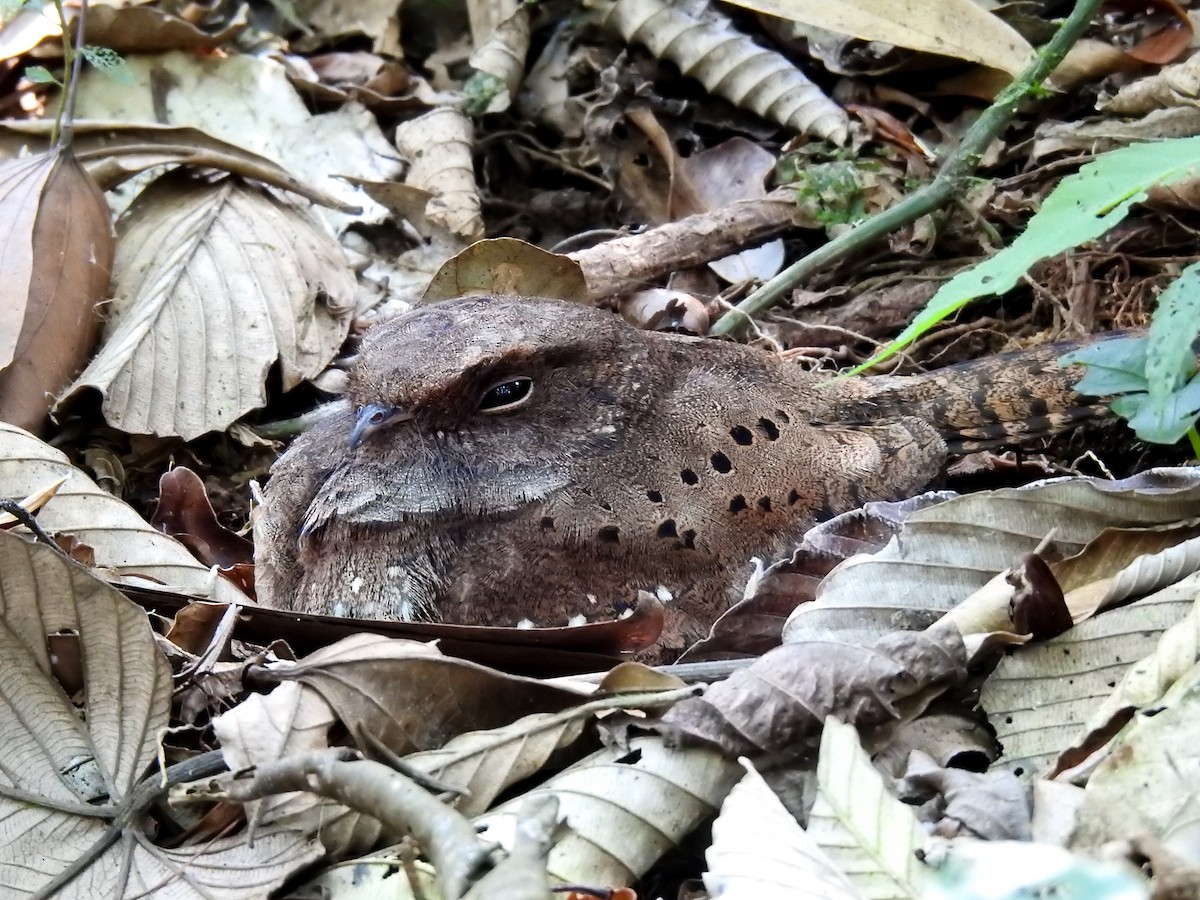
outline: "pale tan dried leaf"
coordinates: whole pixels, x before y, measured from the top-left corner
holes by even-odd
[[[902,803],[888,791],[883,779],[862,748],[856,729],[831,717],[825,721],[817,766],[818,795],[810,814],[807,831],[863,897],[920,897],[928,872],[916,853],[926,842],[926,835],[916,818],[913,808]]]
[[[1190,614],[1197,592],[1197,575],[1125,606],[1103,612],[1050,641],[1025,645],[1003,658],[982,688],[981,703],[1005,751],[995,766],[1028,778],[1045,769],[1071,743],[1095,711],[1098,702],[1109,696],[1132,665],[1153,651],[1163,632]]]
[[[1131,597],[1142,595],[1177,582],[1200,569],[1200,536],[1188,537],[1197,533],[1195,524],[1183,524],[1177,527],[1137,530],[1107,530],[1082,553],[1051,567],[1063,588],[1067,606],[1076,622],[1109,608]],[[1090,549],[1094,551],[1092,559],[1087,560],[1085,572],[1071,566],[1072,562],[1082,562]],[[1073,587],[1089,575],[1095,575],[1095,580]]]
[[[126,432],[181,436],[186,439],[227,427],[238,418],[265,403],[267,370],[278,360],[285,390],[320,372],[338,351],[348,332],[355,281],[339,246],[310,214],[229,177],[215,184],[196,182],[177,174],[164,177],[143,193],[122,223],[115,273],[115,294],[102,348],[71,389],[70,396],[90,387],[102,392],[105,420]]]
[[[64,477],[68,480],[38,514],[38,522],[50,533],[71,534],[95,550],[97,566],[125,575],[141,575],[151,577],[172,588],[208,594],[214,578],[178,541],[157,531],[126,503],[101,489],[85,474],[71,465],[65,454],[15,426],[0,422],[0,496],[17,497],[29,495]]]
[[[1153,110],[1177,106],[1200,107],[1200,57],[1193,55],[1182,62],[1164,67],[1156,72],[1137,79],[1125,85],[1113,97],[1097,102],[1097,108],[1119,116],[1142,116]]]
[[[684,74],[697,79],[708,89],[740,106],[785,126],[841,144],[848,139],[848,116],[784,56],[759,46],[735,28],[725,15],[708,6],[697,15],[683,5],[660,0],[616,0],[597,4],[602,23],[618,32],[627,41],[643,44],[658,57],[674,62]]]
[[[733,4],[782,18],[802,22],[869,41],[880,41],[920,51],[945,55],[993,67],[1014,75],[1019,74],[1033,56],[1033,49],[1016,30],[972,0],[940,0],[936,3],[927,3],[922,0],[843,0],[834,4],[817,0],[731,0]]]
[[[1200,663],[1194,664],[1167,692],[1156,706],[1154,716],[1136,716],[1118,737],[1116,751],[1108,756],[1090,776],[1079,815],[1079,826],[1072,838],[1072,848],[1095,850],[1110,840],[1145,834],[1154,835],[1168,845],[1178,837],[1194,865],[1196,861],[1194,831],[1198,811],[1196,785],[1200,780],[1200,708]]]
[[[475,821],[485,839],[503,842],[512,832],[523,803],[530,798],[547,795],[558,799],[561,818],[569,823],[571,831],[552,848],[547,866],[551,874],[564,882],[628,886],[714,812],[740,776],[741,768],[715,751],[703,748],[669,750],[655,737],[633,739],[626,750],[614,747],[601,750]]]
[[[158,650],[145,613],[107,585],[45,546],[31,545],[12,534],[0,533],[0,655],[4,660],[4,678],[0,679],[0,738],[5,748],[5,762],[0,772],[0,816],[6,825],[0,838],[0,890],[7,896],[24,896],[49,886],[50,881],[75,866],[81,873],[53,895],[65,898],[135,898],[149,895],[200,900],[217,895],[232,898],[262,897],[320,851],[295,833],[260,832],[253,850],[245,846],[245,837],[172,850],[156,847],[127,809],[132,792],[158,752],[158,740],[168,725],[172,684],[171,669]],[[47,637],[55,633],[76,635],[83,664],[83,703],[78,709],[58,683]],[[115,820],[121,824],[116,841],[105,840]]]
[[[469,66],[496,79],[504,86],[504,90],[494,95],[484,109],[486,113],[502,112],[508,109],[516,96],[524,75],[530,43],[529,7],[520,5],[506,17],[494,25],[489,34],[481,41],[476,40],[477,46],[468,59]],[[501,6],[492,0],[486,0],[482,5],[489,7]]]
[[[712,843],[705,852],[708,869],[702,876],[710,896],[724,900],[857,900],[861,896],[810,835],[804,831],[748,760],[743,757],[740,761],[747,773],[730,792],[712,826]]]
[[[1096,752],[1098,745],[1111,739],[1115,727],[1121,724],[1134,712],[1157,703],[1167,689],[1187,673],[1200,657],[1200,600],[1196,600],[1187,616],[1163,631],[1152,653],[1138,660],[1126,671],[1119,684],[1091,713],[1081,733],[1063,751],[1063,756],[1081,757],[1087,752]],[[1180,591],[1195,590],[1200,599],[1200,577],[1193,575],[1175,587]]]
[[[330,731],[338,722],[335,713],[317,693],[298,683],[283,683],[268,694],[254,694],[213,720],[213,726],[229,768],[234,771],[328,748]],[[339,857],[368,851],[383,835],[382,825],[377,820],[309,792],[291,792],[247,803],[247,815],[252,821],[272,824],[282,828],[315,833],[327,853]]]
[[[634,293],[621,302],[620,311],[623,318],[637,327],[649,330],[683,330],[693,334],[702,335],[707,333],[710,322],[710,316],[704,303],[695,296],[681,291],[662,288],[651,288]]]
[[[27,296],[34,278],[33,234],[38,215],[40,198],[47,182],[56,167],[57,158],[52,154],[45,153],[7,161],[0,165],[0,277],[11,295],[8,301],[0,305],[0,368],[7,367],[17,355],[26,314]]]
[[[57,13],[52,4],[38,6],[22,4],[20,9],[4,23],[4,27],[0,29],[0,59],[9,60],[26,54],[44,40],[61,34],[61,28]]]
[[[1078,553],[1047,566],[1064,595],[1065,607],[1075,622],[1080,622],[1104,608],[1175,582],[1200,567],[1200,541],[1195,520],[1145,528],[1106,528]],[[1018,587],[1006,569],[949,611],[945,616],[964,634],[1013,630],[1011,605]]]
[[[340,39],[355,36],[365,36],[371,39],[373,52],[400,58],[404,50],[399,44],[399,28],[398,5],[392,0],[360,0],[354,3],[346,3],[341,0],[315,0],[304,5],[304,23],[309,32],[301,41],[293,41],[293,47],[326,47]]]
[[[213,137],[196,128],[114,121],[76,120],[73,124],[72,148],[79,162],[103,190],[113,189],[140,172],[162,165],[189,165],[199,168],[214,168],[260,181],[293,192],[314,202],[344,212],[353,212],[358,208],[300,181],[269,159]],[[45,147],[53,131],[53,120],[7,120],[0,123],[0,158],[17,158],[28,150]]]
[[[284,65],[267,57],[242,54],[217,57],[174,51],[163,54],[135,54],[127,58],[131,82],[118,84],[104,74],[86,69],[79,83],[76,114],[83,119],[189,126],[275,162],[291,177],[363,211],[355,215],[320,209],[318,215],[339,230],[356,221],[381,222],[387,213],[356,188],[336,176],[344,175],[383,180],[397,175],[401,167],[373,114],[355,102],[315,116],[289,80]],[[128,190],[114,197],[122,210],[131,198]]]
[[[476,183],[472,153],[474,128],[470,120],[458,110],[448,107],[440,107],[414,119],[401,123],[396,130],[395,142],[401,156],[410,166],[404,182],[416,188],[429,191],[432,196],[425,209],[427,219],[457,237],[469,242],[482,239],[484,232],[479,191]]]
[[[429,283],[421,300],[426,303],[474,294],[510,294],[566,300],[574,302],[587,302],[587,286],[580,265],[569,257],[551,252],[515,238],[502,237],[476,241],[442,265]]]
[[[1059,157],[1078,150],[1093,155],[1137,142],[1179,137],[1191,137],[1200,131],[1200,108],[1187,106],[1155,110],[1138,119],[1127,121],[1105,117],[1089,120],[1047,123],[1037,129],[1037,135],[1030,151],[1030,160],[1036,162],[1049,156]]]
[[[852,558],[832,571],[820,585],[817,601],[798,608],[783,629],[784,641],[829,639],[863,643],[902,626],[919,629],[946,612],[1052,535],[1050,550],[1062,556],[1074,555],[1109,526],[1153,526],[1193,519],[1200,497],[1200,469],[1155,469],[1116,483],[1087,478],[1062,479],[1018,488],[976,493],[920,510],[908,518],[901,533],[881,551],[869,557]]]
[[[455,805],[466,816],[476,816],[487,810],[502,790],[540,771],[552,754],[574,742],[593,715],[604,710],[645,708],[671,702],[693,693],[690,688],[668,693],[657,691],[603,697],[557,713],[540,713],[522,717],[511,724],[487,731],[474,731],[456,736],[439,749],[411,754],[404,758],[406,763],[432,776],[439,782],[463,791]]]
[[[0,163],[0,255],[0,280],[7,293],[0,316],[0,419],[34,431],[42,425],[53,400],[88,361],[101,323],[97,307],[107,296],[114,247],[111,218],[104,196],[68,150]],[[12,356],[4,354],[10,341]]]
[[[162,53],[173,50],[198,51],[216,49],[232,41],[249,24],[246,8],[237,10],[220,31],[211,34],[204,32],[188,21],[148,5],[115,6],[98,4],[89,6],[86,22],[86,43],[107,48],[122,54],[145,53]]]

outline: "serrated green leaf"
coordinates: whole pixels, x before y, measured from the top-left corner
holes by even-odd
[[[125,60],[120,54],[110,48],[90,45],[86,45],[79,48],[78,52],[82,55],[88,63],[117,83],[128,85],[134,83],[134,77]]]
[[[904,331],[881,352],[858,368],[855,372],[889,357],[974,299],[1009,291],[1034,263],[1099,237],[1125,218],[1131,205],[1145,198],[1149,186],[1170,184],[1192,175],[1200,158],[1200,136],[1137,144],[1106,153],[1062,181],[1048,197],[1022,234],[1005,249],[946,283]]]

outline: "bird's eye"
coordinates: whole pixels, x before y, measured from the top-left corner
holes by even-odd
[[[508,412],[518,408],[525,404],[532,395],[533,381],[529,377],[519,376],[503,380],[495,384],[483,393],[479,403],[479,411],[491,414]]]

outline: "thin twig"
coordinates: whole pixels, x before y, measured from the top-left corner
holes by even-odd
[[[989,146],[1012,120],[1021,102],[1034,92],[1054,69],[1086,28],[1099,4],[1099,0],[1077,0],[1072,12],[1049,42],[1043,46],[1027,69],[1005,88],[969,129],[960,144],[930,184],[888,209],[823,245],[770,280],[714,324],[710,331],[711,335],[729,335],[746,326],[751,317],[776,305],[799,284],[941,207],[961,192]]]

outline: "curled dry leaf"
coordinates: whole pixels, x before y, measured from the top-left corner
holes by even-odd
[[[543,795],[557,798],[561,817],[570,824],[570,832],[553,846],[547,863],[550,874],[561,881],[611,887],[629,885],[714,812],[742,773],[738,766],[709,748],[667,749],[658,738],[648,737],[632,740],[628,748],[606,748],[577,763],[532,790],[504,803],[475,822],[485,838],[502,843],[520,817],[523,803]]]
[[[1152,835],[1186,853],[1192,865],[1200,863],[1195,848],[1195,818],[1192,814],[1196,783],[1200,776],[1200,755],[1195,751],[1200,742],[1200,663],[1194,663],[1157,703],[1153,715],[1136,716],[1117,739],[1117,751],[1109,755],[1090,775],[1078,817],[1078,827],[1071,840],[1072,848],[1094,851],[1109,841],[1140,835]]]
[[[1103,612],[1049,642],[1025,645],[1004,657],[983,686],[980,701],[1004,749],[995,766],[1027,778],[1048,768],[1058,754],[1075,742],[1095,712],[1097,704],[1112,693],[1126,672],[1140,659],[1153,653],[1162,632],[1189,616],[1200,584],[1196,575],[1125,606]]]
[[[496,86],[489,97],[472,97],[481,112],[489,113],[502,112],[508,109],[516,95],[525,71],[526,58],[530,44],[530,15],[528,6],[511,4],[500,4],[490,1],[472,7],[515,6],[508,15],[495,25],[484,39],[476,41],[477,46],[468,59],[470,66]],[[470,89],[471,81],[465,86]]]
[[[139,575],[152,578],[178,590],[206,593],[212,588],[212,578],[207,567],[196,560],[182,544],[156,530],[126,503],[101,489],[85,474],[71,465],[65,454],[15,426],[0,422],[0,496],[19,497],[30,495],[54,481],[65,478],[66,482],[38,514],[39,523],[51,534],[71,534],[94,549],[97,565],[123,576]]]
[[[476,184],[472,152],[474,131],[471,121],[457,109],[442,107],[402,123],[396,129],[395,143],[403,159],[409,163],[405,184],[428,191],[432,196],[426,206],[425,214],[428,220],[468,243],[478,240],[484,236],[479,190]]]
[[[1082,731],[1060,754],[1055,766],[1055,774],[1081,764],[1095,751],[1110,741],[1138,710],[1154,705],[1168,688],[1187,673],[1200,656],[1200,599],[1196,600],[1186,617],[1164,631],[1152,653],[1135,662],[1125,673],[1120,683],[1092,712]],[[1182,581],[1172,591],[1200,590],[1200,576],[1194,575]]]
[[[162,178],[141,194],[122,224],[115,274],[115,295],[102,349],[72,387],[68,397],[92,387],[102,392],[105,420],[126,432],[178,435],[186,439],[226,428],[241,416],[265,403],[267,370],[278,360],[285,391],[321,371],[337,352],[348,332],[355,280],[338,245],[311,215],[231,177],[210,184],[175,173]]]
[[[219,524],[207,493],[203,481],[187,467],[178,466],[161,476],[159,501],[151,520],[153,526],[181,541],[205,564],[226,567],[253,563],[253,550],[251,542]]]
[[[422,304],[474,294],[507,294],[586,302],[587,288],[580,266],[569,257],[553,253],[516,238],[504,237],[477,241],[443,264],[430,282],[422,298]]]
[[[852,883],[861,897],[921,897],[927,870],[917,852],[926,843],[926,835],[911,807],[901,802],[890,792],[862,746],[855,728],[831,716],[825,723],[821,737],[817,770],[818,793],[810,814],[807,831]]]
[[[52,894],[65,898],[141,898],[169,887],[172,898],[261,897],[319,854],[319,848],[300,835],[269,829],[259,831],[252,851],[241,837],[170,849],[155,846],[146,832],[146,816],[132,812],[138,782],[157,756],[159,736],[168,726],[172,685],[170,668],[158,651],[145,614],[116,591],[45,546],[29,544],[11,534],[0,534],[0,648],[6,677],[0,683],[0,739],[6,748],[0,795],[0,815],[7,825],[0,839],[0,893],[20,897],[50,888],[54,880],[78,873]],[[55,677],[46,639],[53,634],[77,635],[82,662],[81,699],[73,702]]]
[[[1183,62],[1165,67],[1157,72],[1135,80],[1124,86],[1113,97],[1096,103],[1099,108],[1120,116],[1142,116],[1157,109],[1181,106],[1194,107],[1200,105],[1200,58],[1192,56]]]
[[[713,842],[705,852],[708,869],[703,875],[704,884],[713,898],[771,900],[796,900],[796,885],[804,885],[807,895],[825,900],[857,900],[861,896],[815,841],[800,825],[750,763],[744,758],[740,760],[747,773],[727,796],[712,827]]]
[[[356,207],[300,181],[267,158],[216,138],[196,128],[137,123],[77,120],[73,124],[73,149],[79,162],[104,190],[112,190],[143,170],[166,165],[188,165],[200,168],[212,168],[244,176],[297,194],[316,203],[344,213],[356,211]],[[9,120],[0,124],[0,156],[11,158],[19,157],[30,146],[40,147],[48,143],[54,122],[48,120]]]
[[[683,73],[700,81],[707,89],[747,109],[783,125],[842,145],[848,138],[848,119],[845,112],[782,55],[757,45],[750,38],[738,32],[726,16],[708,5],[698,14],[687,6],[658,0],[616,0],[599,5],[602,23],[618,32],[626,41],[644,44],[655,55],[675,63]]]
[[[400,756],[415,749],[442,750],[414,758],[417,769],[451,777],[450,784],[480,787],[481,793],[468,808],[488,799],[519,776],[536,771],[554,748],[576,736],[579,728],[551,714],[581,704],[579,694],[536,681],[507,675],[473,664],[445,657],[432,645],[359,633],[296,662],[270,665],[264,674],[284,682],[268,695],[255,695],[215,720],[214,726],[231,768],[272,762],[329,747],[330,728],[339,720],[352,736],[369,740],[361,749],[370,753],[378,742]],[[266,821],[321,827],[321,840],[336,854],[364,852],[380,837],[379,823],[311,795],[291,794],[269,799],[258,813]],[[544,720],[512,725],[526,711],[539,709]],[[483,760],[497,766],[474,779],[467,773]],[[492,728],[501,729],[495,735],[463,734]],[[519,759],[512,756],[528,742],[529,746]],[[464,735],[459,742],[443,747],[455,735]]]
[[[352,734],[372,734],[397,754],[442,746],[450,737],[467,731],[499,727],[530,711],[558,712],[579,702],[579,694],[533,679],[507,675],[476,664],[445,657],[432,645],[365,634],[352,636],[306,656],[300,663],[271,667],[270,674],[282,681],[298,681],[323,696]]]
[[[5,299],[0,308],[0,419],[33,430],[39,429],[54,398],[82,368],[93,349],[100,322],[97,305],[106,297],[114,249],[109,209],[100,191],[69,150],[52,150],[42,154],[0,162],[0,283],[4,283]]]
[[[805,23],[866,41],[878,41],[920,51],[950,56],[992,67],[1016,76],[1026,66],[1033,54],[1033,48],[1012,26],[973,0],[940,0],[936,3],[905,0],[882,2],[875,0],[843,0],[837,3],[827,3],[822,0],[734,0],[735,4],[773,16]]]
[[[1010,489],[979,492],[918,511],[906,519],[903,530],[887,547],[871,556],[848,560],[829,574],[821,584],[816,602],[799,607],[784,627],[783,641],[824,639],[866,642],[893,630],[899,621],[909,628],[923,627],[949,610],[1052,535],[1048,550],[1059,557],[1076,554],[1110,525],[1156,526],[1193,518],[1200,495],[1200,469],[1154,469],[1114,483],[1092,478],[1067,478]],[[964,634],[977,630],[959,622]]]
[[[867,647],[831,642],[809,642],[780,646],[723,681],[712,685],[703,696],[679,702],[660,719],[661,731],[688,744],[699,741],[718,746],[728,756],[803,751],[806,744],[817,736],[827,717],[836,714],[863,729],[889,724],[923,710],[932,698],[965,680],[967,658],[962,639],[954,628],[894,633]]]
[[[86,42],[91,45],[108,48],[122,54],[133,53],[155,54],[175,50],[182,50],[194,52],[214,50],[231,42],[248,25],[248,16],[245,8],[237,10],[221,30],[210,35],[185,20],[148,5],[118,7],[98,4],[88,9],[86,20]]]
[[[489,808],[502,791],[541,770],[554,754],[571,745],[596,713],[611,710],[643,709],[673,702],[694,692],[690,687],[671,690],[653,690],[600,697],[556,713],[538,713],[522,717],[510,724],[484,731],[473,731],[456,736],[439,749],[414,753],[404,758],[407,764],[431,776],[440,783],[462,791],[455,804],[465,815],[479,815]]]

